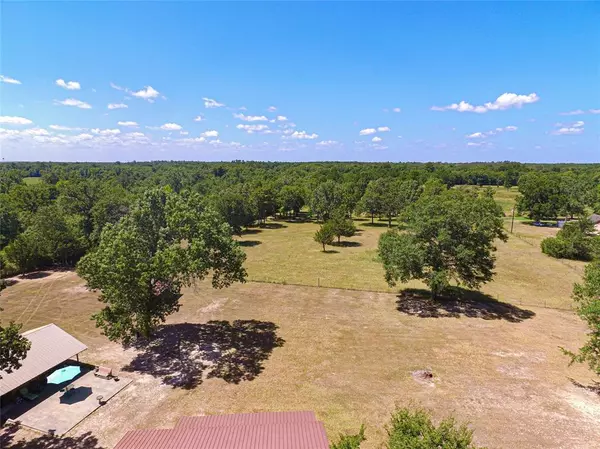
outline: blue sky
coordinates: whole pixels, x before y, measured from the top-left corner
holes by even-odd
[[[3,3],[1,14],[0,150],[3,160],[93,161],[132,160],[234,160],[484,161],[503,160],[550,162],[600,162],[600,2],[419,2],[293,2],[117,2]]]

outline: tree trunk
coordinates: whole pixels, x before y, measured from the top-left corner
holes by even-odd
[[[338,236],[338,245],[340,242],[341,236],[338,235],[337,238]]]
[[[372,211],[371,216],[371,224],[374,224],[374,214]]]
[[[389,217],[388,215],[388,228],[391,228],[392,220],[391,214]]]
[[[325,247],[325,243],[321,244],[323,245],[323,252],[327,251],[326,250]]]

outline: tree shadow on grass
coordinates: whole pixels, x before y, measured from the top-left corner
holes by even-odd
[[[492,297],[480,292],[456,288],[451,295],[432,300],[430,291],[422,289],[406,289],[398,295],[397,310],[406,314],[426,318],[458,318],[462,316],[487,320],[505,320],[510,322],[517,323],[535,316],[534,312],[526,309],[522,309],[512,304],[498,301]]]
[[[263,231],[259,229],[249,228],[251,229],[247,229],[243,230],[241,234],[244,235],[250,235],[257,234],[262,232]]]
[[[323,250],[320,252],[327,254],[337,254],[340,252],[336,250]]]
[[[362,222],[361,226],[372,227],[388,227],[388,223],[386,222],[373,222],[375,223],[367,222],[363,223]],[[392,222],[392,227],[394,227],[394,225]]]
[[[0,432],[0,448],[5,449],[104,449],[98,443],[98,439],[89,432],[83,434],[78,436],[60,438],[49,435],[42,435],[27,441],[22,439],[16,439],[16,434],[19,428],[18,423],[12,423],[5,426]]]
[[[262,223],[264,224],[259,224],[260,229],[261,228],[268,229],[277,229],[286,228],[287,226],[283,224],[279,223]]]
[[[239,240],[238,243],[240,246],[245,247],[252,247],[260,245],[263,242],[256,240]]]
[[[332,243],[332,246],[341,247],[359,247],[363,245],[359,242],[353,241],[342,241],[340,242],[336,242]]]
[[[569,378],[572,384],[578,387],[594,393],[600,397],[600,382],[596,381],[591,381],[593,382],[589,385],[585,385],[577,381],[572,378]]]
[[[42,271],[39,271],[35,272],[27,273],[20,275],[21,280],[22,279],[26,279],[30,280],[41,279],[50,276],[51,274],[50,272]]]
[[[131,346],[139,351],[130,364],[124,367],[122,371],[139,372],[162,378],[163,383],[175,387],[190,389],[200,385],[204,378],[220,378],[229,383],[239,383],[243,381],[251,381],[263,371],[263,363],[268,359],[275,348],[283,346],[285,341],[276,335],[277,326],[271,322],[252,320],[236,320],[231,323],[227,321],[210,321],[204,324],[194,323],[184,323],[164,325],[159,327],[150,341],[142,340],[137,341]]]
[[[19,281],[19,280],[14,278],[10,278],[8,279],[0,279],[0,284],[2,284],[6,287],[9,287],[14,285],[18,283]]]

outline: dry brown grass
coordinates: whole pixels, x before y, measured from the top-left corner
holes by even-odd
[[[275,348],[263,365],[264,370],[253,380],[229,383],[219,377],[206,379],[194,389],[172,388],[161,383],[163,378],[137,372],[127,374],[135,379],[132,384],[72,431],[71,436],[91,431],[98,438],[102,447],[111,448],[128,429],[171,426],[183,415],[301,409],[314,410],[332,438],[342,431],[356,431],[362,422],[368,426],[366,448],[378,448],[383,439],[382,428],[394,406],[414,400],[432,409],[436,418],[454,412],[458,419],[471,421],[478,442],[491,448],[597,448],[600,440],[600,407],[598,395],[572,385],[570,377],[585,385],[593,380],[585,366],[567,367],[567,359],[558,349],[559,344],[573,349],[583,342],[585,327],[573,313],[541,308],[528,308],[536,314],[532,317],[515,309],[469,309],[454,318],[425,318],[398,312],[395,294],[251,283],[215,292],[205,282],[183,294],[181,311],[169,318],[169,323],[205,323],[210,320],[260,320],[278,325],[277,335],[285,340],[283,347]],[[125,350],[101,337],[88,316],[99,307],[94,294],[85,291],[77,275],[66,272],[35,280],[23,280],[5,290],[0,298],[3,321],[20,318],[30,328],[53,321],[89,345],[84,360],[122,368],[136,356],[135,350]],[[433,386],[414,381],[411,371],[428,368],[434,373]],[[487,319],[463,316],[484,314],[496,310]],[[521,322],[508,321],[513,314],[522,315]]]

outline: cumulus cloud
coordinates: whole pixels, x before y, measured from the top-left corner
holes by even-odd
[[[80,90],[81,88],[80,83],[76,81],[71,81],[65,82],[65,80],[61,79],[57,79],[55,82],[56,85],[65,89],[70,90]]]
[[[219,135],[218,131],[214,130],[209,130],[202,133],[201,134],[202,137],[218,137]]]
[[[204,102],[204,106],[207,108],[214,108],[223,107],[226,105],[221,103],[220,103],[213,99],[203,97]]]
[[[80,131],[85,129],[86,128],[72,127],[65,126],[59,125],[50,125],[49,128],[53,130],[62,131]]]
[[[0,124],[19,125],[29,125],[33,123],[32,121],[26,118],[15,116],[0,116]]]
[[[463,101],[446,106],[432,106],[430,110],[437,111],[446,111],[451,110],[459,112],[465,112],[484,113],[495,110],[504,110],[512,108],[521,108],[523,105],[537,102],[540,98],[535,92],[527,95],[520,95],[513,93],[504,93],[498,97],[495,101],[486,103],[483,105],[473,105],[467,102]]]
[[[360,130],[359,135],[361,135],[361,136],[373,134],[377,132],[377,130],[373,128],[366,128],[368,129],[364,129]]]
[[[372,138],[372,142],[381,142],[383,139],[377,136],[376,136]]]
[[[552,132],[552,134],[557,135],[575,135],[584,133],[584,129],[585,121],[577,121],[571,124],[566,124],[558,123],[554,125],[560,128]]]
[[[266,109],[270,112],[274,112],[278,110],[277,109],[275,106],[271,106]]]
[[[268,121],[268,118],[264,116],[249,116],[245,115],[242,113],[233,114],[234,117],[244,121],[250,122],[261,121]]]
[[[196,116],[193,120],[197,122],[199,122],[205,120],[205,118],[201,115],[197,115],[199,116]]]
[[[97,128],[93,129],[91,129],[92,134],[104,135],[102,136],[111,135],[116,135],[121,133],[122,132],[118,129],[102,129]]]
[[[279,121],[288,121],[288,118],[286,116],[278,115],[276,119]]]
[[[587,114],[600,114],[600,109],[590,109],[586,111],[581,109],[577,109],[577,110],[570,111],[568,112],[560,113],[560,115],[567,116],[571,116]]]
[[[136,96],[135,97],[144,99],[148,101],[152,101],[160,95],[160,93],[151,86],[145,86],[144,88],[138,91],[134,92],[129,92],[132,96]]]
[[[306,139],[310,140],[318,138],[318,134],[313,133],[311,134],[306,133],[306,131],[294,131],[290,136],[289,134],[289,138],[294,139]]]
[[[401,108],[397,107],[395,108],[393,108],[392,111],[396,113],[400,113],[401,112]]]
[[[138,123],[134,121],[119,121],[118,124],[119,126],[130,127],[137,127],[138,125]]]
[[[161,131],[162,130],[169,131],[178,131],[182,129],[182,126],[178,124],[174,123],[166,123],[160,126]]]
[[[85,102],[75,99],[71,98],[61,101],[55,100],[55,104],[60,104],[66,106],[70,106],[79,108],[84,109],[91,109],[92,107],[91,105]]]
[[[509,126],[503,127],[498,127],[493,130],[492,130],[485,132],[477,132],[464,136],[467,138],[484,138],[495,135],[499,133],[506,132],[511,132],[515,131],[519,128],[518,127],[510,125]]]
[[[390,128],[386,126],[382,126],[384,127],[379,127],[378,126],[377,131],[382,132],[389,132],[390,130]]]
[[[249,134],[252,134],[258,132],[264,132],[264,131],[269,129],[268,126],[263,124],[251,125],[238,124],[236,127],[238,129],[243,130]]]
[[[590,108],[589,113],[594,114],[600,114],[600,109],[591,109]]]
[[[22,84],[21,81],[18,80],[7,76],[1,75],[0,76],[0,82],[6,83],[9,84],[14,84],[18,85]]]
[[[128,105],[123,103],[112,103],[107,105],[108,109],[112,110],[113,109],[117,109],[128,108]]]
[[[482,145],[482,143],[476,142],[468,142],[467,145],[468,146],[478,147]]]
[[[339,145],[339,142],[334,140],[324,140],[326,141],[321,141],[316,143],[317,146],[328,147]]]
[[[110,87],[112,87],[114,89],[121,91],[128,91],[128,89],[117,85],[111,82],[110,83]]]

